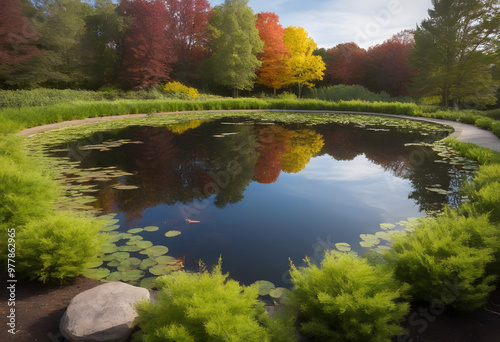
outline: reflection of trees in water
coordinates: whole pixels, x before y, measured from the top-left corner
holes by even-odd
[[[414,190],[408,197],[415,200],[421,210],[439,210],[443,203],[441,195],[429,192],[426,188],[434,184],[441,184],[445,190],[452,185],[456,186],[457,180],[448,174],[450,165],[434,162],[436,155],[418,146],[403,147],[405,143],[421,140],[422,135],[394,131],[388,132],[375,132],[361,128],[332,125],[318,125],[315,129],[291,128],[285,125],[251,125],[245,124],[223,125],[216,121],[206,122],[199,127],[199,122],[189,124],[188,130],[180,129],[184,134],[174,134],[171,129],[155,127],[136,127],[128,131],[129,136],[143,144],[125,145],[119,149],[111,151],[110,160],[125,171],[134,172],[134,176],[127,176],[126,182],[140,187],[136,190],[115,192],[114,201],[129,219],[138,218],[145,209],[162,203],[170,205],[186,204],[211,198],[219,209],[243,200],[245,190],[252,180],[265,184],[274,183],[281,172],[295,173],[304,169],[311,158],[319,153],[329,155],[338,160],[351,160],[360,155],[390,171],[397,177],[408,179],[412,182]],[[98,196],[101,207],[110,210],[112,201],[109,191],[102,191]]]

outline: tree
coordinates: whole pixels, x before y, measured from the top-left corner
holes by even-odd
[[[261,66],[261,62],[256,57],[258,53],[262,52],[264,43],[260,40],[258,31],[256,27],[256,18],[252,10],[248,5],[248,0],[226,0],[223,4],[214,8],[214,13],[211,18],[210,23],[213,39],[211,45],[213,54],[207,62],[215,83],[234,88],[234,96],[237,97],[239,90],[252,90],[256,79],[255,71]]]
[[[274,89],[274,94],[276,97],[276,90],[281,88],[286,82],[285,78],[288,71],[287,64],[288,50],[283,42],[284,29],[279,23],[279,18],[277,14],[270,12],[262,12],[257,16],[256,26],[259,31],[260,38],[264,43],[264,51],[257,57],[262,63],[258,73],[257,83]]]
[[[173,47],[175,55],[178,57],[178,61],[173,67],[172,73],[176,79],[188,82],[194,79],[201,62],[209,56],[210,33],[208,30],[209,19],[212,13],[212,9],[208,0],[166,0],[167,5],[172,22],[168,32],[173,38]]]
[[[358,46],[356,43],[351,42],[351,43],[338,44],[338,45],[326,51],[323,58],[326,66],[325,74],[323,84],[328,86],[341,84],[348,85],[360,84],[361,74],[361,62],[366,51]]]
[[[373,92],[386,92],[393,96],[400,96],[409,94],[408,86],[416,74],[416,69],[410,65],[409,58],[414,46],[413,31],[407,30],[399,33],[383,43],[370,48],[364,57],[363,66],[363,77],[360,83]]]
[[[452,102],[454,107],[458,109],[459,103],[469,97],[474,97],[479,101],[490,102],[498,85],[492,78],[491,69],[495,41],[497,41],[500,30],[499,4],[497,0],[433,0],[433,9],[428,10],[429,18],[423,21],[415,33],[415,46],[412,56],[412,63],[419,71],[414,83],[415,90],[422,95],[441,95],[444,108]]]
[[[42,52],[34,45],[38,39],[38,34],[33,29],[27,18],[21,15],[21,3],[17,0],[0,0],[2,4],[2,10],[0,13],[0,87],[11,86],[16,86],[16,72],[21,64],[29,62],[34,57]]]
[[[317,46],[313,39],[308,34],[306,30],[301,27],[291,26],[286,28],[283,40],[290,53],[290,56],[287,62],[287,66],[289,71],[286,78],[288,84],[297,84],[299,89],[299,98],[300,98],[303,85],[309,86],[313,86],[313,81],[322,80],[323,78],[325,68],[325,64],[320,56],[314,56],[313,53]]]
[[[132,17],[133,21],[128,30],[125,38],[124,51],[122,66],[122,79],[127,85],[137,89],[143,88],[160,83],[169,79],[169,74],[172,69],[170,65],[177,59],[173,53],[172,46],[172,40],[165,30],[172,24],[169,20],[167,9],[164,1],[160,0],[123,0],[120,5],[126,15]]]

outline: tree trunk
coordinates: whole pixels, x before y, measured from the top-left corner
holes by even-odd
[[[300,82],[298,85],[299,90],[298,95],[299,100],[301,97],[302,85]]]
[[[458,96],[454,96],[453,103],[454,110],[457,111],[459,110],[459,98]]]
[[[238,90],[236,87],[233,89],[233,98],[238,98],[239,95]]]

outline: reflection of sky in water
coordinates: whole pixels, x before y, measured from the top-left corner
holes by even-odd
[[[321,243],[331,249],[336,242],[349,242],[359,253],[364,251],[359,245],[359,234],[380,231],[378,223],[399,221],[408,217],[420,215],[417,206],[407,197],[411,187],[409,181],[396,178],[379,166],[374,164],[363,156],[359,156],[352,161],[339,161],[327,156],[312,159],[305,169],[297,174],[282,173],[275,184],[260,184],[252,181],[244,192],[244,200],[220,210],[214,206],[211,199],[194,205],[158,206],[142,211],[144,219],[133,222],[132,226],[158,225],[161,229],[154,235],[148,235],[155,244],[166,243],[170,250],[169,254],[177,257],[186,256],[186,268],[196,270],[196,260],[201,259],[209,265],[213,265],[221,254],[223,258],[223,269],[230,272],[231,276],[245,284],[260,279],[266,279],[282,285],[282,276],[288,270],[289,264],[288,258],[299,264],[305,255],[313,256],[318,254],[314,247]],[[183,234],[165,242],[164,232],[173,229],[180,230]],[[185,213],[190,213],[192,219],[201,220],[199,224],[186,224]]]

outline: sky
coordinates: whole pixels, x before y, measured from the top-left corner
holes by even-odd
[[[264,12],[274,12],[278,14],[283,27],[292,26],[303,26],[318,45],[319,48],[331,48],[341,43],[354,42],[364,49],[381,43],[404,29],[413,29],[424,19],[428,17],[427,10],[432,7],[432,0],[250,0],[249,5],[255,13]],[[225,0],[210,0],[212,6],[222,4]]]

